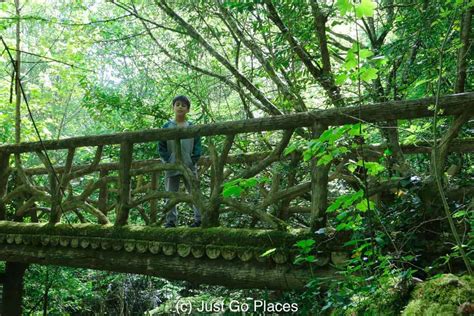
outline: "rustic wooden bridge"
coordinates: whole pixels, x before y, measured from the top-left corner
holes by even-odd
[[[355,187],[359,183],[346,168],[349,159],[377,159],[388,147],[397,161],[396,170],[401,177],[411,174],[403,155],[415,153],[431,154],[433,145],[426,141],[408,145],[399,144],[398,121],[433,117],[434,98],[375,104],[180,128],[160,129],[73,138],[51,141],[0,146],[0,260],[21,264],[38,263],[154,275],[166,278],[244,288],[301,289],[311,276],[331,276],[340,262],[341,242],[335,237],[333,242],[318,243],[317,270],[293,263],[299,251],[293,246],[297,241],[315,237],[314,230],[325,226],[330,181],[343,180]],[[388,141],[380,145],[361,144],[347,139],[347,152],[324,163],[318,163],[322,157],[305,161],[298,149],[287,155],[283,154],[290,143],[317,138],[329,128],[359,123],[380,128]],[[431,169],[443,168],[448,152],[474,152],[473,138],[458,139],[457,134],[474,113],[474,93],[464,93],[439,98],[440,115],[450,117],[450,124],[436,146],[441,162]],[[204,138],[210,155],[200,159],[200,182],[196,179],[179,158],[176,164],[163,163],[156,159],[142,160],[145,145],[162,140],[179,140],[198,135]],[[202,210],[202,228],[185,228],[165,229],[160,227],[164,214],[178,203],[195,204]],[[191,185],[191,194],[165,192],[162,188],[162,173],[166,170],[179,170]],[[388,179],[383,181],[369,178],[372,196],[395,184],[399,180]],[[232,223],[238,218],[247,220],[246,228],[222,227],[221,220]],[[258,139],[265,143],[269,151],[253,153],[247,152]],[[237,194],[222,194],[230,183],[238,187]],[[9,271],[2,278],[6,288],[10,278],[15,278],[15,269]],[[94,160],[86,162],[82,157],[95,150]],[[240,149],[236,140],[246,139],[249,145]],[[27,163],[38,167],[25,169],[22,164]],[[285,178],[278,168],[286,168]],[[256,179],[248,183],[241,179]],[[271,249],[269,256],[261,255]],[[472,193],[473,187],[465,190]]]

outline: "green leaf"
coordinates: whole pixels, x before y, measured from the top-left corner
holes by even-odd
[[[365,195],[364,194],[363,190],[360,190],[354,193],[343,195],[339,197],[327,208],[326,212],[333,212],[338,209],[341,208],[345,209],[350,206],[356,201],[363,197]]]
[[[430,79],[421,79],[423,80],[419,80],[415,82],[412,86],[412,88],[415,88],[427,82],[430,82]]]
[[[342,223],[337,226],[336,227],[336,231],[347,230],[348,230],[349,225],[346,224],[346,223]]]
[[[295,151],[298,149],[298,145],[297,144],[293,144],[291,145],[286,148],[285,148],[284,152],[284,156],[286,156]]]
[[[363,67],[361,70],[360,76],[361,80],[362,80],[369,83],[373,80],[377,78],[378,69],[374,68]]]
[[[348,75],[344,73],[340,73],[335,76],[335,82],[337,85],[341,85],[347,80],[348,76]]]
[[[377,5],[376,4],[376,3],[371,0],[361,0],[361,3],[355,6],[355,10],[357,18],[368,17],[372,17],[375,9]]]
[[[354,240],[351,240],[343,244],[345,245],[342,246],[352,246],[356,245],[364,240],[356,239],[352,239]]]
[[[300,248],[303,249],[311,248],[315,243],[315,240],[311,239],[306,239],[308,240],[302,240],[298,241],[295,245]]]
[[[457,211],[457,212],[453,214],[453,218],[457,218],[465,216],[467,213],[467,212],[463,210],[464,211]]]
[[[305,261],[305,258],[300,256],[297,256],[296,260],[295,258],[294,264],[300,264]]]
[[[324,165],[326,165],[332,161],[333,157],[331,154],[327,154],[323,155],[319,160],[318,158],[317,166]]]
[[[374,55],[374,54],[371,50],[367,49],[362,49],[359,52],[360,59],[361,58],[365,59]]]
[[[261,254],[260,257],[264,257],[268,256],[276,251],[276,248],[271,248],[273,249],[270,249]]]
[[[344,64],[342,66],[345,70],[349,70],[348,71],[356,68],[358,64],[356,59],[355,58],[346,58],[346,60]],[[349,53],[348,56],[349,57]]]
[[[256,184],[257,186],[258,180],[254,178],[250,178],[248,179],[247,179],[241,182],[241,186],[244,188],[250,188],[255,186]]]
[[[368,204],[366,199],[361,200],[356,206],[356,209],[360,210],[362,212],[366,212],[368,209]],[[371,208],[373,206],[371,202],[370,204]]]
[[[341,198],[337,198],[327,209],[326,212],[330,213],[336,211],[341,205],[343,201]]]
[[[341,221],[347,217],[348,213],[347,211],[344,211],[342,212],[336,216],[336,219],[340,221]]]
[[[356,124],[352,125],[348,133],[351,136],[357,136],[361,135],[361,133],[363,129],[361,127],[361,123]]]
[[[358,200],[362,198],[364,195],[364,191],[362,190],[360,190],[352,194],[346,195],[346,198],[343,203],[343,207],[346,208],[347,208],[352,205]]]
[[[393,153],[391,149],[388,148],[384,150],[384,155],[387,156],[391,156]]]
[[[327,141],[329,141],[333,138],[334,132],[334,130],[336,129],[333,128],[325,130],[317,140],[321,143],[323,143]]]
[[[365,166],[367,170],[369,175],[375,176],[381,172],[385,170],[385,167],[377,162],[365,162]],[[358,161],[358,165],[362,166],[362,161]],[[360,162],[360,165],[359,163]]]
[[[243,191],[243,189],[239,186],[229,186],[224,189],[222,194],[223,194],[224,197],[240,197]]]
[[[352,9],[352,5],[350,0],[337,0],[337,6],[341,14],[341,16],[343,16]]]
[[[340,146],[336,148],[331,152],[333,153],[330,153],[334,156],[339,156],[347,153],[348,151],[349,153],[349,149],[345,146]]]
[[[303,152],[303,159],[305,162],[310,160],[312,158],[312,154],[311,150],[307,150]]]

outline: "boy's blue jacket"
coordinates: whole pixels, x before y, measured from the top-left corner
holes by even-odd
[[[186,139],[181,139],[181,146],[183,162],[186,165],[194,172],[196,171],[196,164],[200,157],[201,157],[202,151],[201,139],[200,136],[195,136],[197,137]],[[163,161],[168,163],[172,163],[176,162],[175,151],[175,144],[173,140],[164,141],[163,140],[158,142],[158,152],[160,156]],[[162,128],[172,128],[177,127],[177,123],[173,120],[169,120]],[[167,170],[164,176],[168,177],[181,174],[176,170]],[[193,125],[191,122],[187,121],[187,126]]]

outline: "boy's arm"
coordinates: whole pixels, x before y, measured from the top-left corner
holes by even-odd
[[[194,139],[194,144],[192,153],[191,158],[193,164],[196,164],[201,156],[202,152],[201,136],[196,136]]]
[[[158,153],[161,158],[164,162],[168,162],[170,158],[171,154],[168,150],[167,145],[167,141],[165,140],[160,140],[158,144]],[[169,124],[167,123],[161,128],[168,128]]]
[[[158,146],[158,151],[159,155],[164,162],[168,162],[170,158],[170,154],[167,147],[167,142],[165,141],[159,141]]]

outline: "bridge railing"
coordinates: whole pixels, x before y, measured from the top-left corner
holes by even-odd
[[[298,139],[318,138],[330,127],[359,123],[368,124],[392,120],[424,118],[432,116],[433,98],[432,99],[392,102],[255,119],[178,128],[160,129],[85,137],[78,137],[54,141],[0,146],[0,219],[16,220],[27,217],[32,221],[47,221],[51,223],[74,220],[69,214],[74,214],[79,221],[96,221],[102,224],[113,223],[118,226],[129,224],[158,224],[170,208],[180,203],[194,204],[201,209],[203,226],[207,227],[219,225],[219,217],[240,216],[245,213],[259,225],[280,229],[288,225],[287,219],[291,213],[310,213],[309,222],[313,227],[322,221],[328,202],[328,182],[344,175],[341,169],[346,167],[348,157],[377,155],[384,151],[386,145],[374,146],[364,145],[364,152],[347,152],[345,158],[340,160],[311,155],[304,160],[297,148],[288,148]],[[175,164],[163,163],[157,159],[139,160],[142,145],[163,140],[174,140],[178,146],[180,139],[191,138],[198,135],[204,138],[209,153],[199,161],[200,168],[198,179],[179,157]],[[442,97],[440,101],[441,115],[472,116],[474,108],[474,92]],[[179,170],[191,187],[190,192],[166,192],[163,188],[163,178],[165,170]],[[454,149],[474,151],[474,142],[470,139],[453,143]],[[402,148],[405,152],[430,152],[430,144],[425,143],[421,146],[406,146]],[[269,150],[250,154],[246,151],[257,141],[264,142]],[[33,160],[32,154],[44,167],[26,169],[22,168],[22,161]],[[86,164],[80,158],[83,148],[95,152],[93,159]],[[330,173],[331,162],[340,166]]]

